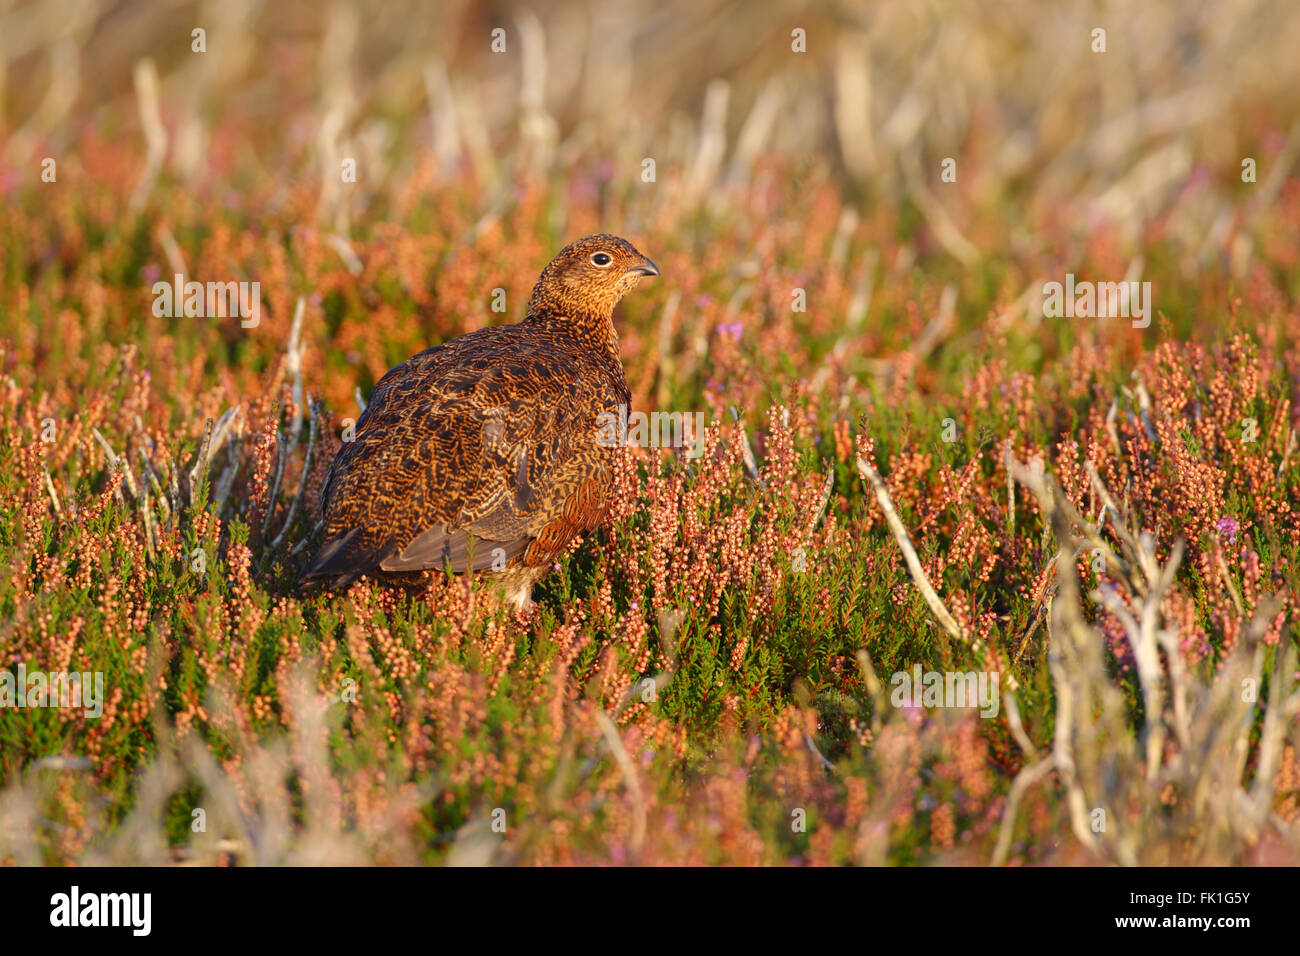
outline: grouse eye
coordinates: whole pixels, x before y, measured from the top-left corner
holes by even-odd
[[[612,261],[612,257],[604,252],[596,252],[591,258],[592,263],[599,267],[607,267]]]

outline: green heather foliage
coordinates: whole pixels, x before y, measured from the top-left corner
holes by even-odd
[[[789,28],[751,27],[750,45],[721,42],[711,54],[738,116],[710,121],[688,8],[646,49],[645,132],[602,110],[521,104],[517,60],[490,61],[487,23],[466,7],[413,27],[388,18],[319,22],[304,47],[287,47],[276,23],[236,25],[255,53],[233,65],[213,32],[207,73],[167,54],[135,76],[146,115],[155,68],[169,153],[151,169],[127,52],[98,54],[105,81],[59,123],[34,107],[25,82],[8,89],[0,179],[0,669],[103,673],[103,714],[56,707],[0,708],[0,863],[708,863],[757,864],[1300,863],[1298,404],[1300,397],[1300,106],[1283,30],[1265,30],[1266,4],[1239,2],[1236,20],[1279,71],[1223,78],[1254,49],[1217,43],[1216,18],[1182,23],[1207,46],[1193,69],[1171,48],[1111,26],[1106,69],[1138,69],[1149,84],[1116,88],[1086,52],[1091,21],[1025,2],[1030,40],[966,10],[927,26],[913,4],[885,4],[871,29],[840,13],[807,17],[809,53],[789,53]],[[535,608],[513,617],[465,580],[440,577],[419,593],[360,582],[345,594],[295,593],[293,582],[314,548],[320,483],[359,405],[386,369],[421,349],[488,323],[518,321],[538,271],[566,240],[601,229],[626,234],[663,273],[625,301],[616,318],[635,410],[706,413],[704,455],[671,448],[623,448],[609,526],[577,544],[535,591]],[[1069,273],[1096,282],[1138,277],[1153,288],[1154,320],[1044,317],[1039,290]],[[261,320],[155,315],[152,285],[179,272],[196,281],[260,283]],[[998,674],[998,710],[894,707],[891,676],[914,669]],[[877,71],[873,149],[836,100],[863,95],[854,56]],[[546,20],[553,85],[590,49]],[[745,152],[742,126],[766,94],[784,98],[766,140]],[[482,53],[414,57],[438,33],[484,37]],[[880,134],[922,58],[911,88],[916,132]],[[428,97],[459,97],[459,135],[431,121]],[[1183,15],[1173,2],[1146,4],[1155,36]],[[1081,51],[1052,92],[1040,79],[1076,41]],[[137,51],[162,47],[162,24],[136,22]],[[189,167],[181,146],[189,122],[207,144]],[[909,567],[909,548],[943,607],[932,609]],[[337,182],[339,161],[358,157],[358,183]],[[1259,184],[1240,183],[1241,157],[1259,160]],[[709,137],[723,137],[725,163],[708,166]],[[938,178],[947,155],[958,157],[957,183]],[[40,181],[45,155],[58,159],[57,182]],[[1127,60],[1135,44],[1168,70]],[[643,156],[656,158],[656,182],[641,181]],[[337,108],[335,141],[317,133]],[[1145,134],[1119,122],[1140,109]],[[1196,89],[1203,112],[1174,100]]]

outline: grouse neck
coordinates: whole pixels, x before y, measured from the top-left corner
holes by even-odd
[[[549,311],[530,311],[525,317],[524,322],[545,329],[559,339],[571,342],[579,349],[604,352],[609,354],[617,363],[620,359],[618,335],[611,314],[577,311],[561,314]]]

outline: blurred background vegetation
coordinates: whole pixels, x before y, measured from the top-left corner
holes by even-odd
[[[339,156],[359,158],[363,174],[349,199],[325,187],[321,215],[357,214],[398,185],[431,149],[444,176],[468,161],[491,206],[520,177],[599,162],[605,183],[639,182],[644,157],[656,158],[674,215],[687,215],[768,156],[830,169],[865,212],[877,203],[911,203],[949,251],[966,260],[1001,237],[982,235],[975,220],[980,205],[1012,202],[1037,212],[1077,199],[1088,204],[1080,227],[1101,219],[1122,222],[1131,241],[1143,223],[1177,210],[1172,227],[1195,257],[1225,231],[1243,156],[1258,159],[1271,188],[1253,204],[1266,205],[1295,155],[1300,114],[1300,8],[1287,0],[1105,2],[703,2],[393,3],[125,2],[8,0],[0,5],[0,112],[11,179],[39,150],[70,150],[88,123],[144,145],[150,132],[140,113],[155,109],[168,134],[165,167],[190,183],[235,188],[230,167],[262,163],[277,169],[285,154],[314,159],[333,180]],[[948,156],[958,159],[957,188],[937,192],[939,163]],[[206,54],[193,53],[192,30],[202,28]],[[491,51],[495,29],[505,30],[505,52]],[[1097,28],[1105,30],[1106,53],[1092,52]],[[806,53],[792,51],[795,30],[804,30]],[[1189,174],[1200,187],[1194,200],[1186,196]]]

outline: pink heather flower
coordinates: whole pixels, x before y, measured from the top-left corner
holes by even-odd
[[[925,722],[925,711],[924,707],[908,702],[899,708],[904,719],[914,725],[919,725]]]
[[[1234,519],[1230,517],[1224,517],[1219,520],[1216,525],[1216,529],[1221,536],[1225,536],[1231,545],[1234,541],[1240,527],[1238,522]]]

